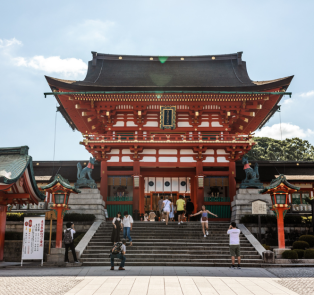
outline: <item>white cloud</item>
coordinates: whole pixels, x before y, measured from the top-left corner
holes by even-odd
[[[281,132],[282,130],[282,139],[298,137],[301,138],[305,138],[310,136],[314,134],[314,131],[309,129],[305,130],[301,129],[299,126],[288,123],[282,123],[281,125],[281,131],[280,129],[280,124],[275,124],[271,126],[268,126],[264,127],[260,130],[255,132],[255,136],[260,137],[268,137],[281,140]]]
[[[283,102],[283,104],[288,105],[292,103],[293,103],[293,99],[289,98],[285,99]]]
[[[73,58],[69,58],[61,59],[60,56],[53,56],[45,58],[44,56],[35,56],[31,58],[17,57],[13,59],[16,66],[26,67],[31,68],[42,71],[46,73],[60,73],[66,76],[73,76],[85,74],[87,69],[87,64],[80,59]]]
[[[300,94],[301,97],[307,97],[305,98],[310,97],[314,96],[314,90],[313,90],[311,91],[310,91],[303,93]]]
[[[92,42],[93,46],[96,44],[100,45],[104,42],[108,41],[108,36],[110,31],[115,24],[115,23],[111,21],[91,20],[85,20],[85,21],[77,25],[72,27],[69,29],[68,34],[75,38],[76,40],[83,41],[87,41]]]
[[[10,47],[16,45],[22,45],[22,42],[16,39],[17,38],[14,38],[10,39],[0,39],[0,48],[2,49]]]

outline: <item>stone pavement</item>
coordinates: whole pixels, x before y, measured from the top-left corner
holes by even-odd
[[[222,295],[236,294],[240,295],[281,294],[312,294],[313,289],[306,293],[294,292],[302,289],[300,278],[304,280],[313,279],[312,269],[303,269],[303,275],[310,278],[301,278],[302,273],[296,269],[281,268],[268,270],[260,268],[244,268],[240,270],[233,270],[223,267],[212,268],[208,267],[126,267],[127,271],[111,271],[106,267],[76,267],[74,268],[10,268],[0,269],[0,295],[13,295],[17,294],[30,295],[44,294],[55,295],[88,295],[92,294],[117,295],[175,295],[179,294],[188,295]],[[280,281],[287,280],[294,281],[297,287],[291,288],[296,291],[289,290],[291,287]]]

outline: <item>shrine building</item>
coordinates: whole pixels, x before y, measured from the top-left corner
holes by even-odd
[[[102,54],[92,51],[93,59],[89,61],[86,78],[82,81],[65,80],[49,77],[45,77],[52,91],[44,95],[54,95],[59,104],[59,110],[72,129],[81,132],[83,136],[81,143],[100,164],[100,191],[110,215],[126,209],[133,213],[136,209],[140,214],[157,208],[157,203],[161,196],[169,197],[175,202],[179,196],[190,197],[197,210],[204,204],[211,211],[219,215],[219,220],[230,220],[231,212],[230,204],[236,192],[236,162],[254,146],[253,132],[262,127],[279,108],[278,104],[289,86],[293,76],[267,81],[251,81],[246,68],[246,62],[242,60],[242,52],[224,55],[188,56],[139,56]]]

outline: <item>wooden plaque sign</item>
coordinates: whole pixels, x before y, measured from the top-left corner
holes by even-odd
[[[52,210],[45,213],[45,219],[48,220],[57,220],[57,217],[55,211]]]
[[[259,200],[257,200],[252,202],[252,214],[259,214],[266,215],[267,213],[267,211],[266,202]]]
[[[160,109],[160,128],[163,129],[175,129],[176,127],[176,107],[174,106],[161,106]]]

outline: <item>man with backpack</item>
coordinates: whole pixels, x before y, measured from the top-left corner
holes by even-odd
[[[126,240],[124,239],[122,239],[122,241],[115,244],[111,251],[110,257],[111,259],[111,269],[109,270],[114,270],[114,259],[117,258],[121,260],[119,270],[125,270],[124,267],[124,266],[126,259],[125,255],[126,251]]]
[[[67,263],[69,262],[68,255],[68,251],[70,247],[75,263],[79,263],[79,261],[77,260],[74,243],[73,236],[76,232],[74,228],[74,224],[73,224],[70,222],[69,221],[66,225],[67,229],[65,230],[64,231],[64,237],[63,241],[65,245],[65,262]]]

